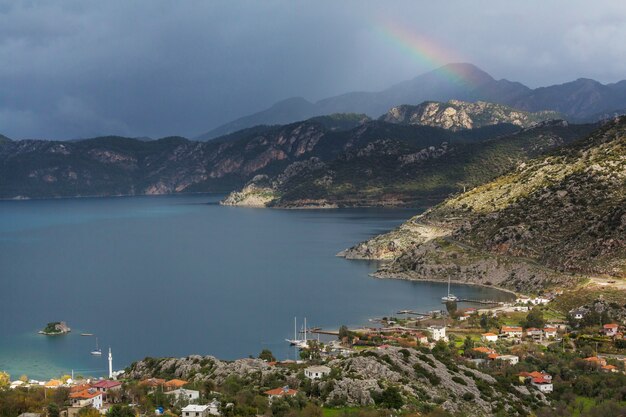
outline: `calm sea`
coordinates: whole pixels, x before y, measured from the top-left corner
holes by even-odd
[[[439,301],[445,290],[445,284],[372,279],[368,274],[376,269],[374,262],[348,261],[334,256],[339,251],[369,237],[388,230],[415,214],[416,210],[378,209],[309,210],[274,210],[217,206],[220,195],[177,196],[22,201],[0,201],[0,370],[6,370],[15,378],[24,373],[33,378],[48,378],[72,371],[85,375],[104,375],[107,367],[106,354],[99,358],[89,355],[97,340],[103,352],[111,346],[116,370],[147,356],[182,356],[190,354],[211,354],[227,360],[257,354],[266,347],[280,358],[294,358],[295,352],[283,340],[293,335],[293,319],[307,317],[308,325],[335,329],[342,324],[354,325],[367,324],[369,318],[390,315],[399,309],[428,310],[441,307]],[[499,298],[507,296],[492,289],[455,285],[453,292],[459,296]],[[73,331],[67,336],[47,337],[36,334],[48,321],[66,321]],[[81,332],[94,333],[94,337],[79,336]]]

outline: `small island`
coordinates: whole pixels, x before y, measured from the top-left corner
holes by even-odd
[[[48,335],[60,335],[65,334],[70,332],[72,330],[67,326],[66,322],[60,321],[62,322],[52,322],[48,323],[44,329],[38,332],[39,334]]]

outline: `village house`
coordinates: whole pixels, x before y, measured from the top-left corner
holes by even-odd
[[[531,382],[532,385],[537,388],[540,392],[545,393],[549,393],[553,392],[553,385],[551,381],[544,378],[533,378]]]
[[[617,335],[619,327],[618,324],[612,323],[610,324],[606,324],[603,326],[603,330],[602,330],[605,336],[612,337]]]
[[[265,390],[264,394],[267,395],[270,403],[275,399],[278,398],[282,398],[291,397],[297,395],[298,391],[293,389],[291,389],[287,386],[270,390],[266,391]]]
[[[521,338],[523,333],[523,331],[522,327],[510,326],[503,326],[501,329],[501,334],[508,336],[506,337],[515,338]]]
[[[194,390],[190,390],[182,388],[180,388],[164,393],[167,395],[172,395],[176,397],[174,398],[180,399],[184,399],[188,401],[191,401],[199,399],[199,391]]]
[[[182,417],[209,417],[209,405],[203,405],[191,404],[186,406],[181,410],[182,413]]]
[[[594,357],[588,357],[584,359],[586,362],[594,364],[601,367],[607,365],[607,363],[605,359],[597,356],[592,356]]]
[[[545,339],[556,338],[557,336],[557,328],[553,327],[544,327],[543,331]]]
[[[605,366],[601,366],[601,370],[608,373],[616,373],[618,372],[618,368],[616,366],[612,365],[603,365]]]
[[[90,386],[103,394],[103,401],[108,401],[108,393],[111,391],[121,391],[122,383],[118,381],[108,380],[101,380],[97,382]]]
[[[140,381],[139,385],[147,387],[152,391],[153,391],[157,388],[164,385],[165,384],[165,380],[164,379],[156,378],[151,378]]]
[[[544,334],[542,330],[537,328],[527,328],[525,334],[526,332],[526,337],[536,342],[540,342],[542,339]]]
[[[20,380],[15,380],[10,383],[10,389],[14,389],[19,387],[25,385],[25,382],[24,382]]]
[[[220,412],[219,410],[221,403],[214,398],[213,399],[208,405],[208,411],[210,415],[219,416],[220,416]],[[230,404],[227,404],[227,408],[228,406]]]
[[[520,372],[518,375],[520,382],[523,383],[533,378],[542,378],[550,381],[552,380],[552,376],[543,371],[542,372],[534,371],[532,372]]]
[[[552,376],[544,372],[532,371],[534,372],[522,372],[518,374],[521,383],[526,383],[528,380],[535,388],[544,393],[550,393],[553,391]]]
[[[480,347],[474,347],[472,350],[475,352],[482,353],[486,355],[492,354],[496,352],[492,349],[486,347],[482,347],[482,346]]]
[[[91,388],[80,391],[71,393],[69,395],[70,402],[72,407],[77,408],[82,408],[88,406],[90,406],[98,410],[102,408],[103,402],[103,393],[94,388]]]
[[[327,375],[331,373],[331,368],[321,365],[323,366],[310,366],[306,368],[305,367],[304,374],[305,376],[310,379],[320,379]]]
[[[446,335],[446,328],[443,326],[433,326],[435,325],[428,327],[428,329],[431,333],[431,338],[435,341],[444,340],[442,341],[448,342],[448,339]]]
[[[500,355],[495,358],[495,359],[499,361],[503,361],[509,364],[510,365],[514,365],[518,363],[519,363],[519,357],[515,355]]]
[[[417,342],[418,342],[422,345],[424,345],[428,343],[428,339],[426,335],[420,332],[413,332],[412,334],[415,338]]]
[[[570,314],[574,319],[579,320],[580,320],[585,316],[586,312],[584,309],[575,309],[570,311]]]
[[[168,381],[163,384],[165,391],[170,391],[182,388],[182,387],[188,383],[188,382],[183,380],[177,379],[173,379]]]
[[[50,379],[52,380],[47,381],[44,385],[45,388],[49,388],[54,389],[61,387],[63,384],[63,382],[59,380],[55,379]]]
[[[485,333],[481,334],[481,340],[484,342],[497,342],[498,338],[498,335],[493,333]]]

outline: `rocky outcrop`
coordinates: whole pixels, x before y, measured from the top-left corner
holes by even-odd
[[[391,108],[385,115],[381,116],[380,120],[391,123],[434,126],[452,130],[469,129],[503,123],[508,123],[523,127],[529,127],[535,123],[542,121],[562,118],[558,113],[550,111],[531,113],[514,109],[503,105],[478,101],[474,103],[455,100],[451,100],[446,103],[434,102],[425,102],[417,106],[403,105]]]
[[[46,327],[42,330],[37,333],[47,335],[62,335],[71,332],[71,328],[63,321],[59,322],[54,322],[48,323]]]
[[[510,410],[511,415],[516,415],[516,410],[524,409],[525,397],[531,393],[519,392],[516,386],[498,384],[492,376],[457,362],[449,356],[439,357],[426,350],[404,349],[391,347],[381,350],[371,350],[348,358],[334,359],[326,364],[334,370],[331,377],[311,383],[318,386],[314,391],[320,393],[320,400],[326,404],[343,404],[353,406],[371,406],[375,404],[377,396],[388,387],[397,387],[407,402],[419,402],[432,405],[439,404],[449,412],[480,416],[489,416],[495,407]],[[126,372],[125,378],[140,379],[154,377],[179,378],[191,381],[211,381],[219,386],[228,378],[234,376],[243,383],[261,390],[269,388],[266,384],[288,383],[291,388],[301,388],[305,380],[301,372],[303,366],[272,366],[259,359],[243,359],[230,362],[221,361],[211,356],[200,356],[194,355],[183,358],[145,359],[132,365]]]

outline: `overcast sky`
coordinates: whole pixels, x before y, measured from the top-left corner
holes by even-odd
[[[585,76],[606,83],[626,79],[626,1],[447,1],[443,2],[423,1],[155,1],[32,1],[0,0],[0,133],[16,139],[27,138],[67,139],[108,134],[160,137],[174,134],[192,137],[230,120],[262,109],[285,97],[300,96],[313,100],[355,90],[376,91],[418,75],[448,61],[472,62],[497,78],[507,78],[533,87],[565,82]],[[409,50],[385,34],[392,27],[421,39],[427,53]]]

